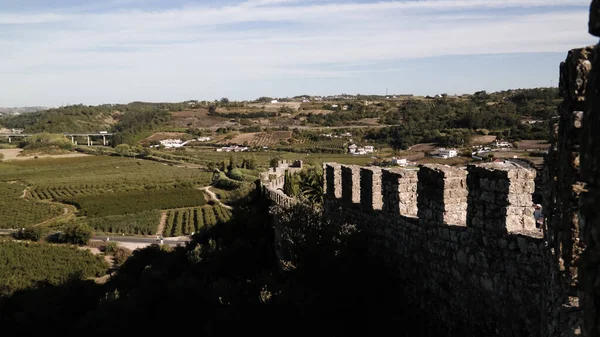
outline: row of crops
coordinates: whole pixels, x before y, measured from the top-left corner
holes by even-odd
[[[103,217],[111,215],[120,215],[144,212],[149,210],[170,209],[199,206],[205,204],[204,194],[199,190],[192,188],[185,188],[183,189],[153,190],[147,190],[123,192],[118,192],[100,195],[85,196],[60,199],[61,202],[76,205],[79,209],[80,216],[95,217]]]
[[[346,140],[342,139],[320,140],[315,141],[315,140],[306,139],[306,140],[300,143],[295,144],[294,146],[303,149],[315,148],[332,149],[345,149]]]
[[[58,190],[68,187],[73,192],[80,190],[118,190],[148,188],[159,188],[164,185],[168,186],[181,185],[187,183],[199,186],[205,186],[210,184],[212,173],[198,170],[171,166],[145,160],[137,160],[130,158],[102,157],[89,156],[91,157],[13,161],[0,163],[0,181],[21,180],[35,186],[32,190],[41,192],[43,188],[50,188]]]
[[[97,231],[106,233],[125,234],[148,235],[154,235],[158,230],[161,214],[161,210],[151,210],[143,212],[121,215],[115,215],[82,220]]]
[[[164,236],[173,237],[192,234],[190,233],[195,232],[206,226],[213,226],[219,223],[224,223],[230,220],[231,216],[231,211],[219,205],[204,205],[206,206],[193,208],[172,210],[167,212],[167,220],[164,231]]]
[[[176,188],[180,189],[191,188],[196,185],[192,182],[176,182],[178,183],[142,185],[133,186],[110,183],[91,185],[79,185],[81,186],[69,185],[48,187],[42,186],[38,186],[31,188],[28,192],[28,196],[36,200],[61,200],[66,198],[86,196],[94,196],[108,193],[121,192],[163,190]]]
[[[19,228],[26,227],[43,222],[48,219],[59,216],[63,212],[63,208],[58,205],[54,204],[28,200],[20,197],[23,193],[25,186],[17,183],[0,183],[0,228]]]

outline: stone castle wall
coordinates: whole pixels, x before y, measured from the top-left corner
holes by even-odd
[[[564,100],[558,108],[558,116],[551,124],[550,147],[540,179],[545,221],[542,234],[536,229],[530,206],[536,172],[518,167],[487,165],[471,166],[466,170],[440,166],[423,166],[418,172],[342,165],[330,163],[324,165],[325,214],[333,220],[356,223],[368,237],[369,253],[374,261],[397,275],[398,283],[413,302],[440,318],[448,327],[472,336],[581,336],[600,337],[600,132],[600,45],[571,50],[560,68],[560,93]],[[600,38],[600,0],[592,0],[588,32]],[[277,192],[277,182],[262,183],[266,196],[280,205],[292,205]]]
[[[542,289],[541,275],[544,245],[541,232],[535,228],[531,196],[535,171],[512,164],[494,164],[470,167],[466,170],[438,165],[425,165],[418,172],[399,169],[364,168],[328,163],[324,167],[326,192],[325,213],[328,218],[355,224],[367,235],[370,254],[374,262],[387,268],[399,278],[399,283],[414,302],[436,315],[450,327],[477,336],[492,335],[519,336],[526,332],[539,336],[541,321]]]

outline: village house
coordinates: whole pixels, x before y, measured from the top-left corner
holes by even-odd
[[[212,139],[211,137],[200,137],[196,139],[199,141],[202,142],[213,140]]]
[[[511,148],[512,146],[512,144],[508,142],[501,140],[497,140],[492,143],[493,146],[503,148]]]
[[[244,152],[249,151],[249,148],[247,147],[242,147],[235,145],[232,146],[219,148],[216,149],[217,152]]]
[[[366,146],[360,147],[355,144],[353,144],[348,147],[348,149],[350,154],[361,155],[369,154],[374,153],[374,146]]]
[[[458,151],[455,149],[451,149],[439,148],[434,154],[433,152],[433,157],[441,158],[446,159],[456,157],[458,156]]]
[[[180,139],[165,139],[158,142],[166,148],[176,148],[184,146],[187,142],[182,142],[182,140]]]

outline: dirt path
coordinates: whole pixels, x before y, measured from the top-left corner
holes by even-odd
[[[27,160],[34,159],[35,156],[19,156],[23,149],[0,149],[0,154],[4,154],[4,161],[13,160]],[[82,157],[89,156],[91,155],[80,153],[67,153],[69,154],[53,155],[37,155],[38,158],[65,158]]]
[[[60,204],[60,205],[64,206],[63,210],[63,214],[53,218],[51,218],[40,223],[36,224],[30,227],[36,227],[43,226],[50,223],[61,220],[65,220],[69,218],[70,216],[75,214],[76,209],[74,206],[70,205]],[[59,204],[60,203],[53,203],[55,204]],[[54,202],[49,202],[52,203]]]
[[[20,198],[24,199],[25,197],[26,199],[28,188],[27,188],[23,190],[23,194],[22,195]]]
[[[229,210],[231,210],[234,208],[232,207],[221,202],[221,201],[214,192],[210,190],[210,186],[206,186],[208,187],[199,188],[208,194],[211,199],[215,201],[223,207]]]
[[[163,234],[167,219],[167,212],[162,210],[160,222],[158,228],[156,235],[162,235],[162,232]]]

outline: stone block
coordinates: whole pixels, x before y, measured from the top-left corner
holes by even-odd
[[[355,204],[360,203],[360,167],[355,165],[341,165],[342,185],[342,199],[344,203],[351,204]]]

